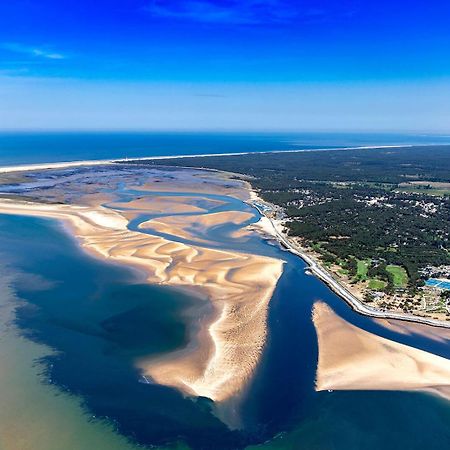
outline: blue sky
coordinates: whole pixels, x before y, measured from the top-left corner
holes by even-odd
[[[379,130],[450,131],[450,2],[445,1],[281,0],[186,0],[89,0],[16,0],[0,3],[0,129],[85,128],[291,130]]]

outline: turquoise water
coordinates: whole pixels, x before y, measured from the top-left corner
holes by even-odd
[[[441,449],[450,447],[450,402],[423,393],[389,392],[314,392],[314,381],[317,358],[317,340],[311,318],[312,306],[317,299],[325,301],[344,319],[375,334],[450,358],[449,342],[436,342],[423,336],[398,334],[380,326],[370,318],[358,315],[316,278],[306,275],[303,261],[271,243],[258,238],[240,242],[239,249],[284,259],[287,263],[270,305],[268,341],[261,362],[245,396],[241,410],[243,429],[231,430],[215,417],[209,399],[184,399],[176,390],[153,384],[144,384],[134,364],[136,358],[160,354],[186,346],[192,319],[210,312],[206,303],[172,289],[142,284],[134,272],[93,258],[82,252],[76,244],[54,221],[14,216],[0,216],[0,253],[17,276],[11,286],[24,303],[17,311],[17,324],[25,336],[55,349],[58,353],[45,358],[46,373],[42,377],[61,390],[81,398],[88,414],[106,419],[122,434],[143,446],[183,443],[194,449],[240,449],[253,445],[281,449],[334,449],[338,450],[381,449]],[[210,212],[229,209],[249,211],[250,207],[235,199],[223,196],[209,196],[226,202],[218,207],[211,207]],[[218,228],[206,237],[215,240],[217,246],[227,248],[233,245],[228,236],[233,227]],[[146,192],[121,190],[123,206],[136,195],[155,195]],[[134,228],[147,216],[140,216],[129,227]],[[254,209],[252,222],[259,218]]]
[[[158,156],[165,156],[185,154],[201,154],[239,152],[252,152],[278,150],[329,148],[347,146],[421,144],[437,144],[450,143],[450,137],[437,135],[346,133],[171,133],[128,133],[124,132],[86,133],[77,132],[67,133],[4,133],[0,134],[0,166],[8,165],[79,160],[88,160],[133,157]]]

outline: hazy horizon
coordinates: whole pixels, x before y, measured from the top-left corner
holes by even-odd
[[[253,129],[225,128],[221,129],[217,128],[192,128],[188,129],[176,128],[98,128],[0,128],[0,134],[61,134],[65,133],[70,134],[124,134],[128,133],[145,134],[165,134],[169,133],[180,134],[225,134],[248,135],[252,134],[263,135],[347,135],[363,136],[365,135],[394,136],[416,136],[429,137],[450,138],[450,129],[446,130],[377,129],[303,129],[261,129],[257,128]]]

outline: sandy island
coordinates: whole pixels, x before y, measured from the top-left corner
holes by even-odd
[[[316,391],[333,390],[405,390],[409,391],[418,390],[431,392],[450,399],[450,360],[376,335],[361,329],[347,322],[336,314],[329,306],[321,302],[317,302],[314,307],[313,320],[317,332],[319,353],[316,381]]]
[[[268,305],[278,280],[282,273],[283,261],[267,257],[239,252],[212,249],[202,246],[188,245],[149,234],[128,230],[128,218],[119,211],[88,202],[84,205],[54,204],[1,200],[0,213],[47,217],[61,220],[68,226],[84,248],[94,255],[142,269],[150,283],[195,288],[197,293],[209,297],[215,312],[201,328],[195,346],[190,346],[189,351],[180,350],[157,359],[145,359],[136,362],[146,376],[150,377],[157,383],[175,387],[189,395],[204,396],[218,402],[227,400],[242,391],[256,367],[266,340]],[[157,213],[170,204],[170,213],[191,211],[200,212],[198,207],[188,207],[180,200],[161,196],[155,202],[155,212],[151,208],[153,203],[145,200],[135,202],[134,206],[148,213]],[[236,214],[236,219],[231,218],[232,213],[210,215],[206,218],[198,218],[203,230],[223,224],[230,220],[240,224],[249,217]],[[162,183],[158,183],[158,189],[163,190]],[[178,232],[184,232],[180,224]],[[222,194],[223,188],[219,187],[218,191]]]

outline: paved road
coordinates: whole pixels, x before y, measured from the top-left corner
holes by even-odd
[[[272,219],[266,215],[262,209],[252,202],[252,206],[256,208],[262,216],[266,217],[270,222],[273,228],[275,236],[285,249],[291,253],[296,255],[303,259],[309,266],[309,270],[320,279],[324,282],[336,293],[348,303],[356,312],[372,317],[386,319],[392,319],[420,323],[437,327],[450,328],[450,322],[447,322],[405,314],[379,310],[370,307],[364,304],[336,280],[335,280],[331,274],[314,260],[306,254],[300,251],[281,233],[278,230]]]

